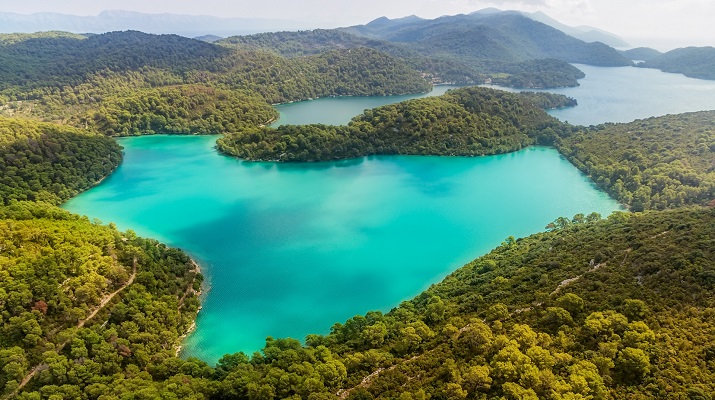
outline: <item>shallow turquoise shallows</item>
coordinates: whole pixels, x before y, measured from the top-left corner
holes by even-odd
[[[533,148],[506,155],[480,158],[384,156],[329,163],[299,164],[248,163],[219,155],[214,148],[216,136],[148,136],[119,140],[126,153],[122,166],[101,184],[66,203],[66,209],[108,222],[183,249],[203,265],[210,289],[198,318],[196,331],[185,341],[183,354],[214,362],[224,354],[240,351],[251,353],[262,348],[266,336],[303,338],[310,333],[326,334],[334,323],[371,310],[385,311],[414,296],[470,260],[490,250],[511,235],[518,237],[539,231],[554,218],[595,211],[606,215],[620,206],[596,188],[552,148]]]

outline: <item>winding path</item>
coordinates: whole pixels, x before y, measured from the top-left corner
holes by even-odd
[[[115,291],[103,298],[98,307],[84,319],[80,320],[76,326],[76,328],[81,328],[101,310],[117,295],[133,283],[137,273],[137,258],[134,256],[133,263],[133,269],[132,274],[125,284],[123,285]],[[48,368],[47,364],[41,363],[43,364],[36,365],[22,380],[13,392],[3,398],[4,399],[9,399],[15,397],[29,382],[37,373]],[[70,340],[68,337],[56,350],[57,354],[61,352]]]

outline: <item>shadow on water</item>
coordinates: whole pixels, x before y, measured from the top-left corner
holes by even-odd
[[[266,170],[276,169],[280,171],[289,171],[293,170],[310,171],[323,171],[335,168],[347,168],[359,166],[365,162],[368,157],[360,157],[343,160],[333,161],[309,162],[272,162],[250,161],[234,158],[234,159],[238,161],[242,167],[249,169],[258,168]]]

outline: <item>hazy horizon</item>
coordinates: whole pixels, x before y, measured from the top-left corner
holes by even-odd
[[[710,17],[715,14],[715,3],[708,0],[633,0],[625,3],[615,0],[450,0],[446,1],[430,0],[395,0],[388,2],[373,0],[354,2],[343,0],[306,0],[299,2],[284,0],[266,0],[260,3],[245,1],[205,0],[200,3],[186,0],[158,0],[149,2],[142,0],[78,0],[70,2],[51,0],[29,0],[0,5],[0,12],[27,14],[47,12],[81,16],[96,16],[105,11],[121,10],[152,14],[172,14],[216,17],[282,20],[288,22],[287,30],[301,29],[328,28],[364,24],[378,17],[398,18],[413,15],[429,19],[445,15],[468,13],[491,7],[507,10],[515,10],[531,12],[540,11],[564,24],[574,27],[588,25],[622,37],[634,47],[645,46],[653,47],[663,51],[678,47],[715,45],[715,24],[710,23]]]

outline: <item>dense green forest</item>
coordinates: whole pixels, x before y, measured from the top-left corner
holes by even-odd
[[[135,70],[142,67],[150,67],[167,70],[179,74],[197,70],[215,70],[218,62],[231,53],[227,49],[196,40],[187,39],[176,35],[152,35],[134,31],[127,31],[94,35],[87,38],[60,34],[43,36],[31,35],[22,40],[3,44],[0,48],[0,90],[19,86],[21,91],[28,88],[72,86],[82,84],[89,76],[107,69],[118,72]]]
[[[334,399],[338,398],[463,399],[469,398],[544,399],[708,398],[715,390],[715,353],[711,342],[715,329],[715,270],[713,266],[714,209],[687,209],[639,214],[617,213],[600,222],[598,214],[557,219],[547,232],[516,240],[510,237],[492,252],[466,265],[413,300],[407,301],[387,314],[372,312],[334,325],[329,336],[308,335],[305,346],[293,339],[267,339],[265,349],[250,356],[240,353],[224,356],[214,368],[196,359],[182,360],[174,356],[177,339],[189,324],[198,304],[194,293],[201,281],[187,257],[179,251],[87,221],[50,206],[30,203],[16,203],[0,209],[3,243],[0,255],[3,363],[0,379],[6,394],[12,394],[29,371],[36,371],[18,399],[105,398],[271,399],[275,398]]]
[[[574,107],[578,105],[578,103],[576,99],[568,97],[564,95],[545,92],[535,92],[523,91],[519,93],[519,95],[526,98],[535,106],[541,109],[545,110],[569,107]]]
[[[482,83],[487,78],[498,84],[515,87],[529,87],[546,88],[578,85],[577,80],[584,77],[584,73],[564,61],[553,59],[532,59],[519,61],[485,57],[465,57],[460,54],[427,54],[404,43],[392,42],[351,34],[339,29],[328,30],[318,29],[310,31],[263,33],[251,35],[229,37],[216,43],[228,47],[257,49],[271,51],[286,57],[295,57],[321,53],[330,49],[346,49],[360,47],[368,47],[389,54],[402,60],[414,68],[424,72],[435,82],[442,83],[446,82],[462,84]]]
[[[27,120],[0,117],[0,192],[1,204],[7,204],[13,200],[40,200],[56,204],[69,199],[81,191],[89,188],[105,177],[118,166],[122,158],[120,146],[111,138],[70,127]]]
[[[528,97],[485,88],[472,87],[450,91],[443,96],[412,100],[368,110],[356,117],[346,126],[311,125],[250,128],[221,137],[217,143],[220,150],[237,157],[252,160],[309,161],[333,160],[377,154],[481,155],[503,153],[517,150],[536,142],[538,137],[548,137],[547,128],[551,134],[562,125],[532,103],[529,99],[548,99],[539,102],[562,106],[571,102],[564,96],[535,94]]]
[[[680,73],[686,76],[695,78],[712,80],[715,79],[715,48],[711,47],[689,47],[672,50],[656,57],[646,59],[644,63],[640,63],[636,66],[642,67],[659,69],[665,72]]]
[[[0,116],[0,139],[0,396],[25,400],[96,399],[434,399],[712,399],[715,394],[715,203],[715,112],[692,113],[588,127],[573,127],[551,118],[542,109],[575,105],[574,99],[546,93],[514,94],[482,88],[456,89],[443,96],[409,101],[368,110],[345,126],[324,125],[260,127],[277,116],[269,104],[323,96],[396,94],[429,90],[427,78],[483,79],[516,86],[541,87],[578,79],[583,73],[557,59],[565,56],[612,65],[621,62],[603,45],[583,46],[512,16],[473,26],[476,16],[462,16],[425,27],[420,20],[382,21],[361,32],[368,39],[327,31],[306,42],[303,35],[284,34],[282,43],[270,35],[228,39],[218,46],[176,36],[121,32],[86,37],[58,32],[0,35]],[[121,147],[107,135],[158,133],[228,133],[218,144],[223,151],[247,159],[316,161],[376,154],[482,155],[512,151],[534,144],[552,145],[610,194],[639,213],[616,213],[603,220],[596,214],[557,218],[543,233],[520,239],[507,238],[499,247],[454,272],[443,281],[386,314],[374,311],[334,325],[328,335],[309,335],[303,344],[299,340],[270,338],[260,353],[225,355],[216,366],[177,357],[178,347],[199,309],[198,293],[203,279],[195,263],[182,251],[54,207],[107,176],[121,162]],[[552,44],[523,40],[512,55],[497,53],[504,43],[542,34]],[[465,45],[475,37],[492,40],[461,55]],[[406,46],[376,38],[378,33],[413,44]],[[523,56],[536,48],[542,61]]]
[[[266,102],[261,96],[194,85],[181,85],[141,90],[122,97],[107,98],[97,110],[90,111],[79,123],[84,123],[99,132],[112,136],[119,136],[162,133],[195,134],[218,134],[237,131],[248,126],[256,126],[268,123],[278,118],[278,112]]]
[[[85,114],[100,109],[117,114],[100,116],[99,127],[105,126],[115,132],[132,131],[148,124],[154,131],[167,131],[174,127],[191,130],[203,128],[192,116],[182,116],[168,120],[163,128],[154,129],[162,124],[159,120],[168,113],[157,109],[158,105],[137,105],[128,99],[135,98],[140,103],[152,98],[165,102],[181,104],[183,108],[191,107],[182,96],[190,92],[195,97],[200,95],[205,104],[190,113],[211,110],[207,119],[211,129],[265,121],[271,118],[264,103],[278,103],[330,96],[368,96],[428,92],[432,86],[420,73],[401,60],[377,50],[364,47],[349,49],[327,49],[322,53],[289,59],[265,50],[235,49],[171,35],[152,35],[129,31],[103,34],[87,37],[57,33],[34,35],[6,35],[0,41],[0,115],[29,117],[90,127]],[[138,107],[143,115],[156,121],[118,121],[122,112],[130,112]],[[241,92],[233,95],[208,89],[186,88],[174,91],[176,85],[200,85],[209,88]],[[234,115],[227,109],[237,101],[251,104],[251,113],[245,106]],[[152,91],[168,86],[173,88]],[[239,116],[242,120],[231,122]]]
[[[199,305],[196,293],[202,280],[191,260],[183,253],[152,240],[138,238],[132,231],[122,233],[113,228],[99,225],[55,207],[42,203],[15,202],[0,208],[0,364],[0,385],[3,394],[11,397],[27,377],[33,378],[20,398],[35,399],[66,399],[97,398],[102,394],[109,394],[116,388],[139,393],[142,384],[151,386],[150,370],[158,376],[178,375],[178,368],[189,370],[208,369],[204,364],[192,365],[174,358],[179,339],[192,323]],[[143,398],[157,398],[144,391]]]
[[[584,78],[585,74],[580,70],[572,65],[556,59],[533,59],[514,63],[492,62],[483,62],[482,64],[487,71],[502,71],[497,73],[490,73],[491,83],[509,87],[522,88],[539,88],[572,87],[578,86],[578,79]]]
[[[710,111],[651,118],[624,124],[606,124],[588,128],[561,141],[557,147],[572,163],[587,174],[602,188],[635,211],[647,209],[663,209],[695,204],[703,205],[715,200],[715,112]]]

